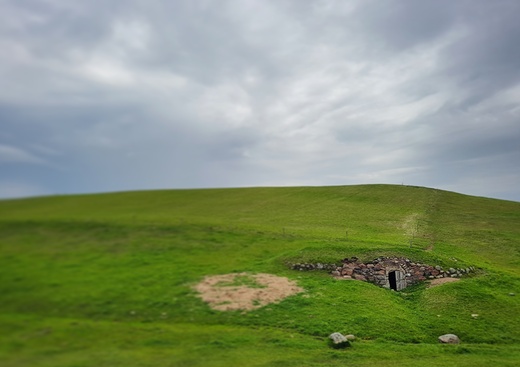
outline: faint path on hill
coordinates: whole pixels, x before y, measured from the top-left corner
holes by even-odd
[[[435,225],[435,218],[439,211],[439,206],[440,190],[433,189],[425,202],[423,209],[417,212],[413,213],[406,217],[402,224],[402,227],[408,240],[410,247],[417,246],[424,247],[425,250],[430,251],[434,250],[437,238],[434,223]]]

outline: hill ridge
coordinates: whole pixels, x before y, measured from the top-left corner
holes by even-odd
[[[357,339],[348,353],[349,360],[372,366],[383,358],[391,365],[416,366],[418,349],[430,358],[420,360],[426,366],[442,359],[445,365],[477,365],[481,362],[513,366],[520,356],[520,305],[515,295],[520,288],[520,203],[469,196],[440,190],[396,185],[194,190],[175,190],[40,198],[0,202],[0,326],[6,335],[0,335],[0,363],[13,366],[80,365],[157,365],[157,355],[166,355],[170,361],[188,360],[190,365],[212,365],[212,357],[224,351],[237,363],[244,364],[243,355],[268,366],[286,355],[293,356],[282,365],[343,365],[347,356],[328,349],[325,340],[333,331],[356,334]],[[475,267],[475,273],[461,281],[431,288],[420,285],[396,293],[361,281],[348,282],[334,279],[328,272],[302,272],[289,269],[288,263],[338,263],[351,256],[373,259],[382,256],[400,256],[424,263],[456,268]],[[305,291],[275,304],[259,307],[247,313],[214,311],[194,294],[193,286],[209,275],[267,273],[289,278]],[[463,342],[460,353],[437,345],[437,336],[455,332]],[[127,354],[130,347],[138,356],[133,360],[107,362],[107,357]],[[168,333],[177,325],[184,325],[181,333]]]

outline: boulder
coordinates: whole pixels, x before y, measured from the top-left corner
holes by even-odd
[[[349,341],[345,336],[338,332],[335,332],[329,335],[329,339],[331,340],[331,343],[334,348],[343,348],[351,346]]]
[[[449,344],[459,344],[460,342],[460,340],[458,336],[454,334],[446,334],[438,337],[438,339],[440,343]]]

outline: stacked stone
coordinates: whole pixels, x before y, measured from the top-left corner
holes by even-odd
[[[386,283],[385,268],[377,261],[366,263],[360,263],[356,257],[351,258],[347,258],[343,260],[343,265],[335,269],[332,273],[334,276],[354,279],[364,281],[368,281],[379,285],[383,285]]]
[[[475,271],[475,269],[472,265],[471,267],[465,268],[449,268],[446,272],[446,274],[450,274],[447,276],[454,277],[460,277],[464,275],[468,274]]]
[[[338,265],[334,264],[314,263],[296,263],[291,265],[291,269],[296,270],[302,271],[321,270],[332,271],[336,269]]]

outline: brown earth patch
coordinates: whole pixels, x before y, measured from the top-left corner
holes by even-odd
[[[291,295],[303,292],[303,288],[297,286],[295,282],[283,277],[267,274],[232,273],[223,275],[207,276],[193,288],[198,292],[201,299],[209,304],[211,308],[221,311],[240,310],[251,310],[256,309],[271,303],[276,303]]]
[[[447,283],[456,282],[461,280],[459,278],[455,278],[445,277],[446,278],[441,278],[432,280],[428,286],[428,288],[434,287],[440,285]]]

